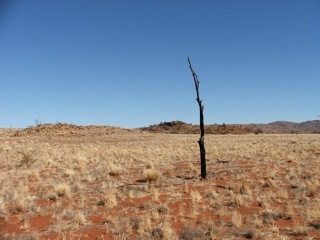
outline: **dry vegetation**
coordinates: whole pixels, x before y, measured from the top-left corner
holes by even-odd
[[[200,181],[200,171],[197,140],[199,135],[173,135],[144,133],[140,131],[132,131],[106,134],[75,136],[67,135],[60,136],[26,135],[20,134],[11,135],[7,132],[0,133],[0,239],[174,239],[320,239],[320,217],[319,182],[320,166],[320,135],[218,135],[206,136],[208,180]]]

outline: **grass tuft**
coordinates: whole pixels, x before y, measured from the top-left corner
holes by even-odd
[[[161,175],[160,171],[155,169],[144,169],[143,174],[144,179],[147,181],[156,181]]]

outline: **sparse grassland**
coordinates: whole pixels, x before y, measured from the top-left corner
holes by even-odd
[[[236,239],[240,238],[263,239],[315,239],[320,237],[320,203],[319,199],[320,181],[320,135],[206,135],[207,165],[208,179],[201,182],[198,143],[198,135],[171,135],[134,132],[116,133],[85,136],[57,136],[49,137],[32,135],[16,136],[0,135],[0,239],[180,239]]]

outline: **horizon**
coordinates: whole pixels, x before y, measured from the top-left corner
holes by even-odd
[[[155,125],[159,125],[163,123],[177,122],[181,122],[184,124],[190,124],[196,126],[200,124],[198,123],[190,123],[179,120],[173,120],[171,121],[164,121],[157,123],[151,124],[144,126],[129,128],[113,125],[95,125],[91,124],[85,125],[79,125],[71,123],[63,122],[57,122],[53,123],[47,122],[43,122],[35,123],[26,127],[18,128],[20,127],[11,127],[13,126],[7,127],[1,127],[0,125],[0,129],[24,129],[29,128],[40,127],[46,125],[50,125],[63,124],[76,126],[87,127],[93,126],[100,127],[117,127],[125,129],[136,129],[147,128]],[[229,125],[266,125],[274,123],[282,122],[287,123],[299,124],[303,123],[310,122],[320,121],[319,119],[315,119],[313,120],[308,120],[301,122],[281,121],[282,120],[265,123],[205,123],[205,126],[214,125],[224,125],[222,124]]]
[[[24,128],[34,125],[36,120],[51,123],[59,122],[84,126],[93,125],[122,127],[131,129],[176,120],[198,125],[199,113],[193,79],[187,61],[188,55],[200,82],[199,91],[204,107],[204,124],[265,124],[277,121],[287,121],[297,123],[319,119],[319,94],[320,30],[318,26],[320,1],[255,1],[251,0],[237,1],[204,1],[200,4],[192,1],[170,1],[152,2],[144,0],[137,2],[97,1],[93,2],[79,1],[62,1],[46,2],[39,0],[24,1],[0,1],[0,78],[1,84],[0,105],[1,111],[0,128]]]

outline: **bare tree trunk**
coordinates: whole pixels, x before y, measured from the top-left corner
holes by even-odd
[[[192,67],[191,62],[189,56],[188,59],[189,67],[192,73],[194,80],[197,96],[196,100],[197,100],[199,106],[200,114],[200,137],[198,142],[200,150],[201,171],[201,179],[206,179],[206,152],[204,142],[204,136],[205,132],[204,125],[204,119],[203,112],[204,108],[202,104],[202,100],[200,99],[199,92],[199,82],[197,76]]]

